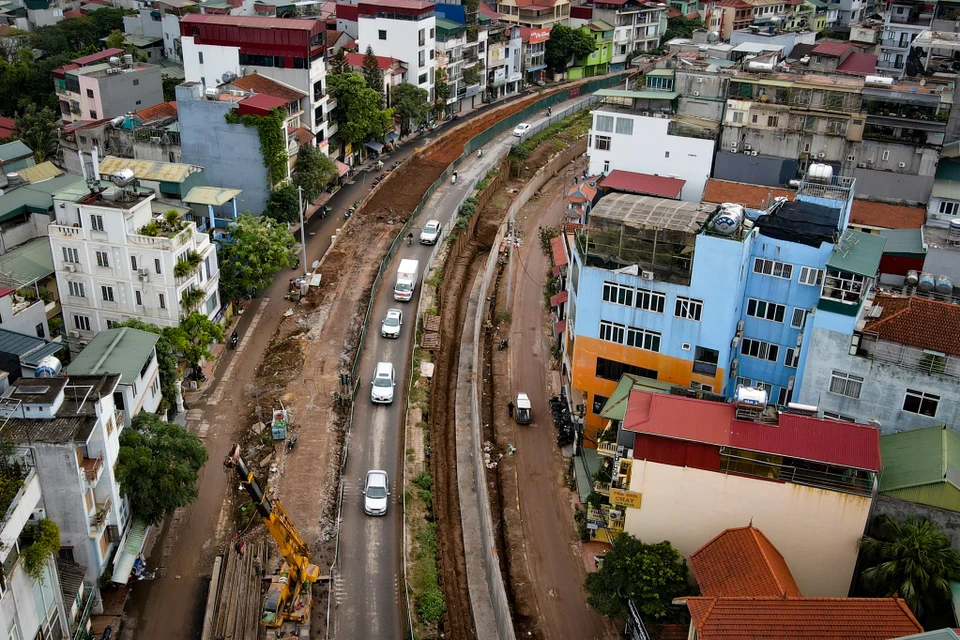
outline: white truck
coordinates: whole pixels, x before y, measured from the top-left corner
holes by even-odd
[[[418,283],[419,273],[419,264],[418,260],[410,259],[403,259],[400,263],[397,275],[397,279],[394,290],[394,299],[400,301],[410,301]]]

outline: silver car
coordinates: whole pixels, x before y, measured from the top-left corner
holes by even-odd
[[[403,315],[401,310],[393,308],[388,310],[382,324],[381,335],[386,338],[399,338],[402,324],[402,319]]]
[[[382,516],[387,514],[388,502],[390,493],[388,476],[386,472],[382,470],[372,470],[367,473],[364,485],[363,493],[364,497],[364,511],[367,515],[374,516]]]
[[[378,363],[372,383],[371,399],[373,403],[384,404],[391,404],[394,396],[395,376],[394,366],[387,361]]]
[[[420,232],[419,241],[421,244],[430,245],[436,244],[441,234],[442,226],[438,220],[429,220]]]
[[[532,127],[527,123],[520,123],[513,131],[513,136],[521,138],[527,134]]]

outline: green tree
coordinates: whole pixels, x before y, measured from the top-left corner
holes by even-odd
[[[44,161],[57,152],[57,139],[55,131],[59,121],[53,110],[48,107],[38,109],[36,104],[29,103],[15,118],[17,132],[16,137],[33,150],[35,161],[39,163]]]
[[[661,42],[665,43],[674,38],[690,38],[695,30],[704,28],[704,24],[702,20],[696,19],[688,19],[681,16],[673,18],[669,18],[667,22],[667,28],[661,38]]]
[[[197,484],[199,471],[209,458],[200,439],[179,425],[162,420],[159,416],[142,411],[133,419],[132,428],[123,430],[120,436],[120,446],[115,472],[123,492],[130,498],[133,514],[152,525],[158,524],[167,515],[193,502],[198,494]]]
[[[551,30],[550,37],[545,46],[545,62],[555,72],[563,72],[572,61],[587,56],[596,49],[596,42],[593,36],[588,32],[571,28],[561,24],[556,24]]]
[[[162,415],[166,415],[170,408],[175,407],[178,393],[177,383],[180,378],[179,358],[170,342],[165,329],[133,317],[117,326],[128,327],[159,335],[158,340],[155,345],[159,371],[159,376],[162,399],[158,412]]]
[[[435,96],[434,111],[439,114],[445,112],[448,101],[451,95],[451,91],[447,79],[446,69],[437,68],[435,71],[435,81],[434,92]]]
[[[245,212],[227,228],[231,239],[218,247],[218,255],[220,266],[220,291],[222,300],[235,300],[247,294],[265,289],[271,284],[276,273],[293,264],[295,239],[284,224],[278,224],[269,218],[252,216],[249,212]]]
[[[400,116],[404,130],[409,130],[410,124],[421,125],[427,122],[430,112],[429,95],[428,91],[405,82],[397,85],[393,90],[393,109],[395,114]]]
[[[870,594],[881,597],[890,597],[897,595],[903,599],[918,618],[927,617],[951,605],[951,592],[950,581],[960,579],[960,554],[952,548],[950,539],[937,524],[925,518],[909,515],[901,523],[885,514],[879,516],[875,522],[876,537],[864,536],[859,544],[868,566],[860,575],[862,585]]]
[[[298,220],[300,204],[296,187],[289,184],[284,184],[272,191],[268,200],[263,216],[267,217],[284,224],[293,222]]]
[[[349,71],[349,67],[345,53],[341,47],[329,61],[329,68],[328,75],[336,75],[346,73]]]
[[[25,572],[33,578],[39,581],[43,580],[48,558],[60,550],[61,539],[59,529],[54,521],[45,518],[38,521],[35,527],[24,528],[24,538],[21,542],[21,556]]]
[[[383,77],[383,72],[379,67],[379,63],[376,56],[373,51],[372,47],[368,45],[362,61],[362,74],[366,82],[367,87],[377,92],[381,97],[381,105],[383,105],[384,96]]]
[[[368,87],[362,74],[352,72],[328,77],[331,95],[338,103],[333,115],[339,126],[338,135],[348,143],[357,144],[371,140],[383,141],[391,125],[390,111],[381,108],[381,95]]]
[[[303,189],[303,195],[306,202],[311,202],[317,199],[328,185],[337,178],[338,172],[335,162],[329,157],[321,152],[314,145],[305,145],[298,151],[297,162],[293,176],[293,186]]]
[[[105,41],[107,48],[114,48],[125,49],[126,43],[126,38],[122,30],[116,29],[111,32],[107,37]]]
[[[176,101],[176,87],[182,83],[182,79],[166,75],[161,76],[163,95],[163,100],[168,101]]]
[[[588,604],[605,616],[619,618],[626,616],[626,601],[631,598],[644,619],[648,621],[673,622],[682,620],[683,612],[670,606],[673,599],[691,593],[688,581],[688,567],[679,552],[668,542],[645,544],[630,534],[620,534],[614,541],[613,549],[605,555],[600,570],[587,576]]]

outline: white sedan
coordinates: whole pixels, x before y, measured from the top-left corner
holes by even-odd
[[[513,131],[513,136],[521,138],[527,134],[531,128],[531,125],[527,123],[520,123]]]
[[[438,220],[429,220],[422,229],[419,236],[419,243],[427,245],[432,245],[436,244],[441,234],[442,226]]]
[[[382,324],[381,335],[386,338],[399,338],[402,324],[402,310],[393,308],[388,310]]]

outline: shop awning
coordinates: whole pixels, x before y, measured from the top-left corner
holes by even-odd
[[[395,132],[392,131],[387,134],[386,139],[387,143],[391,143],[393,142],[399,138],[399,135]]]
[[[367,147],[376,152],[380,152],[383,148],[384,144],[374,141],[370,141],[365,143]]]
[[[554,330],[556,335],[562,335],[566,328],[566,320],[562,320],[555,323]]]
[[[342,177],[348,173],[349,173],[350,167],[346,164],[340,161],[336,161],[337,168],[339,177]]]
[[[136,559],[142,552],[151,526],[139,519],[134,519],[129,528],[124,538],[124,542],[118,552],[114,562],[114,570],[111,581],[120,584],[127,584],[133,569]]]
[[[551,307],[555,307],[566,302],[568,299],[569,292],[566,289],[550,297],[550,303]]]

